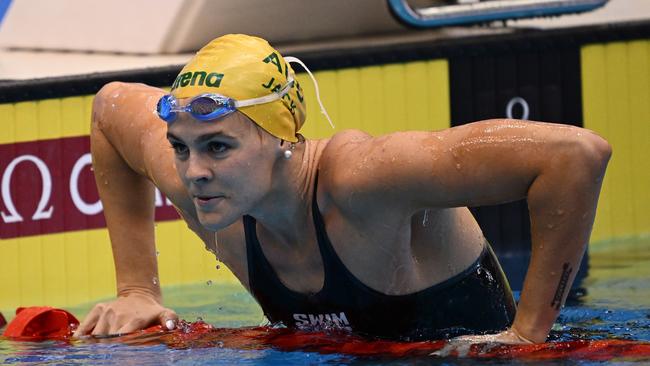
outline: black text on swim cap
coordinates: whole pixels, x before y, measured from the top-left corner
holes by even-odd
[[[218,88],[224,76],[224,74],[213,72],[208,74],[207,72],[203,71],[197,71],[191,72],[191,71],[179,75],[175,80],[172,86],[172,90],[173,90],[179,87],[193,86],[196,85],[201,86],[214,87]]]

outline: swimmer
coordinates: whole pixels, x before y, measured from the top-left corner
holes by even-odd
[[[76,336],[127,333],[156,324],[173,328],[178,316],[163,305],[157,268],[154,234],[154,187],[166,194],[188,225],[232,272],[259,303],[270,322],[301,329],[335,328],[375,337],[408,340],[458,337],[463,341],[515,343],[544,342],[567,296],[590,236],[603,177],[612,150],[607,142],[593,132],[572,126],[516,120],[487,120],[439,131],[407,131],[375,137],[358,130],[342,131],[327,139],[305,139],[298,133],[306,118],[304,96],[289,62],[264,40],[246,35],[226,35],[209,43],[184,67],[169,92],[144,85],[113,82],[103,87],[93,101],[91,144],[94,170],[112,244],[117,280],[117,299],[94,306],[76,331]],[[468,206],[493,205],[527,198],[531,222],[532,256],[517,309],[505,277]]]

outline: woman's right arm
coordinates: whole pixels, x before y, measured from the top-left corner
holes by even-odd
[[[169,170],[168,174],[155,174],[159,176],[170,176],[169,180],[156,183],[169,186],[178,186],[172,158],[165,137],[165,126],[152,112],[155,101],[163,94],[162,90],[136,84],[110,83],[96,95],[93,105],[91,133],[91,149],[95,178],[102,203],[112,246],[116,273],[117,300],[95,305],[75,332],[75,336],[90,334],[101,335],[131,332],[155,324],[166,325],[168,320],[176,321],[177,317],[173,311],[162,306],[162,299],[158,275],[156,252],[154,238],[154,198],[153,171]]]

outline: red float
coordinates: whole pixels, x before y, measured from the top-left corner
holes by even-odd
[[[17,340],[33,341],[55,339],[67,339],[71,337],[73,329],[77,327],[79,322],[72,314],[64,310],[50,307],[29,307],[25,308],[18,308],[16,311],[16,317],[12,320],[4,331],[3,336]]]

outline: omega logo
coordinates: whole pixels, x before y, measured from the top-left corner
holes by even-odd
[[[16,157],[10,163],[2,175],[1,186],[1,197],[8,212],[0,211],[1,218],[6,223],[15,223],[24,221],[23,217],[16,208],[11,193],[11,178],[18,165],[22,163],[31,163],[36,166],[40,174],[40,178],[42,182],[42,189],[39,202],[35,211],[31,217],[33,221],[48,219],[52,217],[55,207],[48,204],[52,195],[52,179],[50,171],[46,163],[41,159],[34,155],[27,154]],[[70,196],[74,205],[79,211],[85,215],[95,215],[101,212],[103,208],[101,201],[90,203],[83,200],[79,191],[79,180],[82,170],[92,162],[90,153],[85,153],[75,163],[70,174],[69,187]],[[155,207],[161,207],[166,205],[171,207],[172,203],[167,197],[163,202],[163,197],[160,191],[156,188],[155,193]]]
[[[3,212],[0,213],[5,223],[23,222],[23,218],[16,210],[10,191],[10,183],[11,177],[17,165],[23,162],[28,161],[34,163],[39,170],[43,184],[43,188],[39,202],[35,212],[32,217],[32,220],[39,220],[51,218],[54,207],[50,205],[49,210],[45,208],[49,202],[52,191],[52,183],[50,171],[45,163],[40,159],[33,155],[24,155],[14,159],[9,165],[2,176],[1,187],[1,192],[2,198],[9,213],[8,215]]]
[[[4,239],[90,229],[102,228],[106,226],[102,203],[99,199],[92,167],[89,136],[77,136],[57,139],[28,141],[0,145],[0,238]],[[179,216],[171,202],[156,188],[155,193],[155,221],[177,220]]]
[[[513,97],[508,103],[506,107],[506,115],[508,119],[513,119],[513,110],[516,105],[520,105],[522,109],[522,115],[517,119],[528,120],[529,118],[529,114],[530,110],[527,102],[524,98],[520,97]]]

